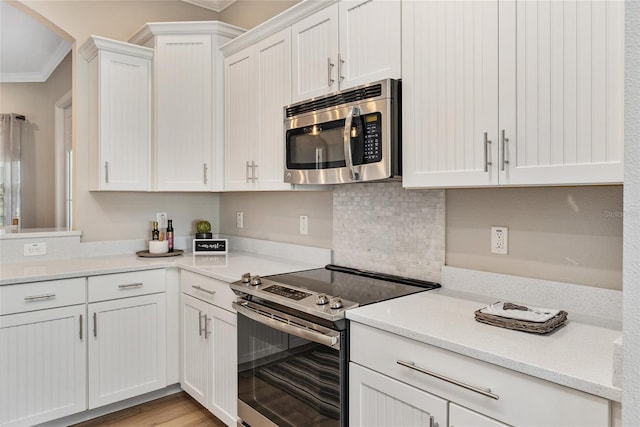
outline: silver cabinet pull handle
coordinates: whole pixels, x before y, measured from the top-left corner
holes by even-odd
[[[109,173],[108,162],[105,162],[105,183],[108,183],[109,181]]]
[[[212,295],[213,295],[217,292],[205,289],[198,285],[192,285],[193,288],[209,294]]]
[[[467,384],[423,368],[416,366],[414,362],[398,360],[397,364],[419,372],[425,374],[449,383],[463,388],[480,394],[487,397],[497,400],[500,399],[498,395],[491,393],[491,389],[487,388],[481,388]]]
[[[84,315],[80,314],[79,319],[79,338],[81,342],[83,339],[83,316]]]
[[[249,183],[251,178],[250,179],[249,173],[249,169],[251,166],[248,160],[246,162],[246,183]]]
[[[199,332],[199,336],[202,336],[202,330],[203,332],[202,325],[202,312],[199,311],[199,323],[198,328]]]
[[[204,163],[203,166],[203,180],[204,184],[207,184],[208,179],[207,174],[208,168],[206,163]]]
[[[256,168],[258,168],[258,165],[252,160],[251,164],[252,172],[252,181],[254,184],[257,180],[256,173]]]
[[[331,58],[329,56],[327,59],[328,84],[328,86],[331,87],[335,81],[336,80],[332,79],[332,68],[336,65],[331,62]]]
[[[439,427],[439,423],[435,422],[435,420],[433,416],[430,416],[429,425],[429,427]],[[453,427],[452,425],[451,427]]]
[[[126,289],[135,287],[139,287],[143,286],[143,283],[139,282],[141,283],[137,283],[123,284],[118,285],[119,289],[123,290]]]
[[[501,139],[502,153],[502,157],[501,170],[504,171],[505,169],[505,165],[509,163],[509,161],[507,158],[508,153],[507,152],[508,145],[509,139],[505,137],[505,132],[504,128],[501,132]]]
[[[95,311],[93,314],[93,324],[94,322],[93,333],[94,337],[97,337],[97,314]]]
[[[484,172],[488,172],[488,167],[493,164],[492,163],[489,159],[489,155],[488,151],[489,145],[491,142],[488,138],[488,134],[486,131],[484,134],[484,157],[485,159]]]
[[[208,339],[209,334],[208,327],[208,320],[209,320],[207,315],[205,313],[204,318],[204,338],[207,339]]]
[[[24,297],[24,300],[28,302],[46,299],[51,299],[56,297],[56,293],[48,293],[50,294],[46,294],[29,296]]]
[[[345,63],[344,59],[342,59],[340,52],[338,55],[338,82],[341,83],[345,78],[343,75],[344,63]]]

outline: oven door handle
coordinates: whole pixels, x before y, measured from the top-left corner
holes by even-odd
[[[237,312],[261,324],[265,325],[282,332],[289,334],[336,349],[340,349],[340,333],[331,331],[324,333],[292,324],[278,318],[269,316],[265,314],[260,313],[263,309],[258,310],[251,307],[250,303],[246,302],[238,303],[235,302],[231,304]],[[307,322],[300,320],[300,325]]]
[[[360,109],[356,106],[350,106],[345,121],[345,126],[343,132],[343,140],[345,157],[345,161],[346,167],[350,173],[353,181],[361,181],[361,174],[356,168],[353,163],[353,158],[351,144],[351,133],[353,122],[353,118],[360,116]]]

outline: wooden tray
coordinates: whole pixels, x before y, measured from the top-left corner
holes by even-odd
[[[178,249],[174,249],[174,251],[172,252],[163,253],[157,254],[155,253],[151,253],[147,250],[137,251],[136,254],[137,256],[142,257],[156,258],[159,257],[169,257],[178,256],[183,254],[184,250]]]

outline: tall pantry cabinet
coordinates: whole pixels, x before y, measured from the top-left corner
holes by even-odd
[[[224,120],[223,97],[223,59],[218,47],[242,33],[242,29],[218,21],[200,22],[147,23],[131,38],[130,42],[153,48],[155,52],[153,71],[153,102],[155,185],[156,191],[214,191],[222,189],[223,163],[223,128]]]
[[[624,3],[613,1],[539,1],[495,0],[479,2],[404,2],[402,11],[403,111],[403,185],[409,188],[505,185],[553,185],[622,183],[624,35]]]

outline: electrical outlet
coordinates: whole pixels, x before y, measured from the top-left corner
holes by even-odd
[[[491,228],[491,252],[498,254],[508,254],[508,227],[495,226]]]
[[[299,233],[302,235],[308,235],[308,216],[302,214],[299,218]]]
[[[24,256],[39,256],[46,255],[46,243],[42,242],[43,243],[36,243],[24,244]]]
[[[243,212],[237,212],[236,215],[236,228],[241,229],[243,228]]]
[[[165,212],[160,212],[156,213],[156,220],[158,223],[158,228],[161,229],[166,229],[167,227],[167,213]]]

